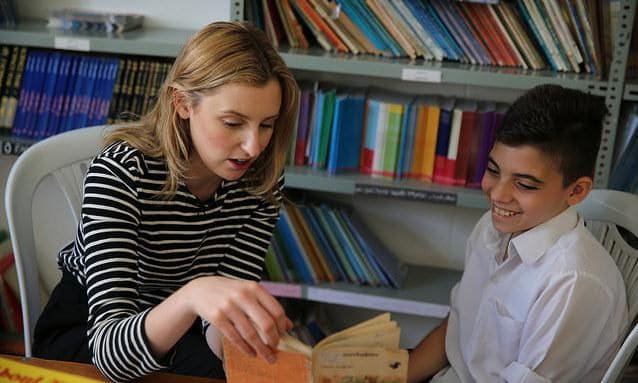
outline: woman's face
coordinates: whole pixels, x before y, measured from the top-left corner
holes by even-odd
[[[237,180],[246,172],[267,146],[273,134],[275,122],[279,113],[282,98],[280,85],[277,80],[272,79],[260,88],[238,83],[232,83],[221,86],[202,98],[199,104],[194,107],[177,100],[176,105],[180,118],[189,119],[191,136],[194,150],[191,156],[191,176],[220,178],[226,180]]]

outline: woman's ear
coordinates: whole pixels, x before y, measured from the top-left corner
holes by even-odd
[[[190,110],[189,106],[185,102],[183,94],[177,90],[173,90],[173,95],[172,100],[173,104],[179,116],[184,120],[189,119],[190,115]]]
[[[576,205],[584,200],[592,189],[593,187],[593,178],[586,176],[584,176],[579,178],[575,181],[569,186],[570,190],[567,201],[570,206]]]

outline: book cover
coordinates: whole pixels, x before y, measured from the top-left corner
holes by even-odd
[[[224,366],[228,383],[302,383],[383,382],[402,383],[407,381],[407,372],[408,352],[399,347],[400,329],[395,321],[391,320],[389,312],[378,316],[328,336],[312,347],[289,335],[283,337],[278,346],[277,361],[271,365],[258,357],[249,357],[227,340],[223,338]]]
[[[78,375],[47,368],[32,365],[0,356],[0,381],[7,382],[22,382],[55,383],[100,383],[102,381]]]
[[[454,105],[454,99],[448,98],[443,101],[441,105],[435,155],[435,160],[433,176],[433,182],[438,183],[446,183],[441,180],[445,175],[445,171],[447,159],[447,155],[450,142],[450,137],[452,121],[452,112]]]
[[[361,92],[358,93],[350,92],[349,93],[337,95],[335,105],[331,131],[329,153],[326,170],[331,174],[358,171],[359,165],[363,127],[363,118],[365,110],[365,95]]]
[[[458,151],[456,159],[454,174],[454,185],[461,186],[465,186],[471,159],[470,156],[470,150],[474,133],[477,128],[478,115],[476,102],[470,101],[465,108],[464,106],[458,143]]]
[[[306,87],[302,87],[300,102],[300,107],[298,117],[296,140],[295,145],[294,164],[298,166],[302,166],[306,164],[305,149],[307,141],[308,126],[311,122],[309,121],[313,92],[312,88]]]

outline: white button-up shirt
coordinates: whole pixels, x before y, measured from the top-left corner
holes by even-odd
[[[446,337],[446,352],[453,371],[446,375],[458,377],[460,382],[590,382],[599,381],[618,348],[628,327],[628,316],[624,283],[615,263],[605,250],[586,228],[574,208],[569,208],[556,217],[510,240],[510,235],[500,233],[493,227],[489,211],[481,218],[468,240],[463,278],[451,292],[451,307]]]

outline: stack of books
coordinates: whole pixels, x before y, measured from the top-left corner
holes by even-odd
[[[103,12],[79,10],[75,9],[63,9],[59,10],[54,10],[50,12],[47,27],[82,32],[94,32],[121,33],[142,27],[144,16],[139,14]]]

